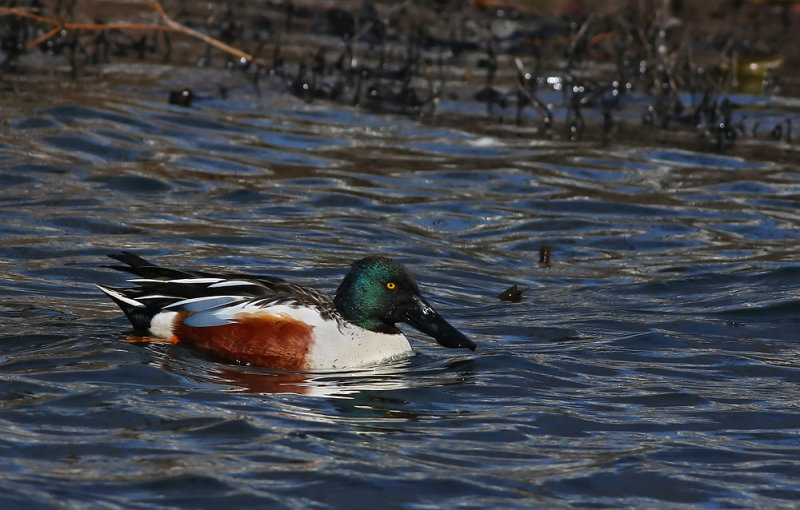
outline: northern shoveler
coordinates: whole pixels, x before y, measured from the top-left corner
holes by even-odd
[[[134,338],[143,341],[159,340],[190,344],[228,360],[263,367],[305,371],[343,369],[370,365],[411,355],[411,345],[395,324],[405,322],[435,339],[443,346],[475,349],[476,344],[444,320],[423,298],[412,276],[403,265],[387,257],[372,256],[356,261],[336,291],[334,298],[314,289],[290,283],[280,278],[237,274],[217,274],[201,271],[184,271],[157,266],[132,253],[124,252],[108,256],[126,265],[105,266],[139,276],[128,281],[138,287],[118,289],[99,286],[122,310],[138,332],[147,336]]]

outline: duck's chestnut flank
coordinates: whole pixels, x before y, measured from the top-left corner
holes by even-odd
[[[304,370],[313,339],[313,326],[284,313],[276,314],[264,312],[238,314],[233,323],[219,326],[196,327],[188,326],[179,315],[175,317],[174,335],[178,339],[223,358],[245,364],[288,370]]]

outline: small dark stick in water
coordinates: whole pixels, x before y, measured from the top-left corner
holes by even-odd
[[[540,264],[549,266],[550,264],[551,249],[548,245],[543,245],[540,249],[540,255],[539,262]]]

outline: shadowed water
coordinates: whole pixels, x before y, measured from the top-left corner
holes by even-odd
[[[225,101],[208,97],[189,109],[165,104],[163,89],[75,86],[48,97],[7,102],[0,146],[0,433],[0,507],[77,508],[301,508],[335,506],[363,508],[666,507],[683,504],[729,508],[792,507],[800,496],[800,351],[797,346],[800,325],[800,178],[792,145],[747,143],[722,153],[640,139],[609,144],[569,143],[532,137],[513,127],[424,122],[400,116],[380,115],[320,102],[308,105],[286,95],[256,96],[244,86]],[[296,374],[232,365],[180,346],[128,344],[128,321],[92,284],[119,286],[125,276],[102,268],[108,252],[127,249],[165,265],[273,274],[333,292],[351,260],[373,253],[391,254],[412,268],[427,298],[455,325],[478,343],[476,352],[443,349],[408,329],[417,356],[382,367],[349,373]],[[513,284],[528,288],[519,304],[500,301],[495,295]],[[551,247],[551,263],[539,264],[540,247]]]

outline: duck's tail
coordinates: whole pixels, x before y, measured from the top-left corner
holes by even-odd
[[[124,294],[124,291],[98,285],[96,286],[112,299],[120,308],[134,327],[143,332],[147,332],[150,328],[152,318],[158,311],[131,297]]]

